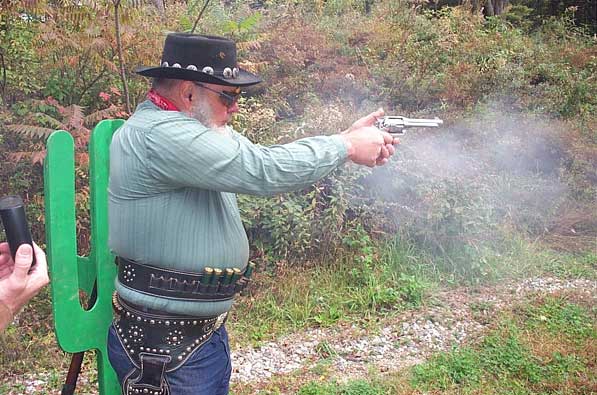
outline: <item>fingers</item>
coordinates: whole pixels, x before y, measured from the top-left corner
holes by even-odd
[[[393,143],[394,139],[394,138],[391,134],[386,132],[382,132],[382,135],[384,140],[384,144],[388,144],[388,145]]]
[[[36,259],[36,264],[30,274],[31,278],[35,285],[40,288],[44,286],[49,283],[49,280],[47,266],[47,261],[46,256],[42,249],[34,243],[34,247]]]
[[[28,244],[22,244],[18,249],[16,254],[14,267],[12,276],[13,275],[16,280],[25,281],[32,263],[33,257],[33,251],[32,247]]]
[[[10,259],[7,255],[3,254],[4,255],[0,255],[0,279],[4,278],[8,276],[12,273],[14,264],[13,265],[12,259]]]
[[[376,163],[376,166],[382,166],[388,163],[390,161],[386,158],[381,158],[383,159],[378,159]]]
[[[378,159],[386,159],[390,157],[390,153],[387,147],[387,145],[385,145],[381,147],[380,154],[378,157]]]
[[[11,256],[9,248],[8,243],[0,243],[0,279],[12,273],[14,263]]]
[[[372,126],[374,125],[378,118],[383,117],[385,113],[383,109],[381,108],[363,117],[358,120],[353,124],[352,128],[356,128]]]
[[[364,126],[373,126],[377,120],[378,118],[383,117],[385,111],[381,108],[371,113],[362,119],[364,123]]]
[[[393,144],[388,144],[385,146],[388,151],[389,155],[390,156],[394,155],[396,150]]]
[[[383,108],[380,108],[368,115],[368,117],[373,117],[374,119],[374,123],[377,119],[378,118],[383,117],[385,114],[385,110],[384,112]]]

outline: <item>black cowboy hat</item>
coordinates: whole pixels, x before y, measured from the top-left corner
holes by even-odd
[[[195,81],[228,86],[248,86],[262,82],[259,77],[245,70],[238,68],[236,54],[236,47],[234,41],[221,37],[183,33],[172,33],[167,35],[165,42],[160,66],[154,67],[138,67],[135,72],[146,77],[176,79]]]

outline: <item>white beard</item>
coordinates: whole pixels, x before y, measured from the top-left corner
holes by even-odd
[[[201,99],[194,101],[192,107],[191,105],[189,116],[195,119],[212,130],[224,135],[229,135],[228,130],[226,125],[220,126],[216,125],[213,120],[213,113],[211,108],[206,100]]]
[[[206,126],[211,128],[216,126],[213,121],[213,113],[211,108],[208,104],[206,100],[200,98],[194,101],[189,111],[189,116],[197,120]]]

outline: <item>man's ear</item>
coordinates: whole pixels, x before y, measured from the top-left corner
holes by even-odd
[[[180,83],[178,91],[178,100],[184,104],[185,110],[189,107],[194,99],[196,99],[195,94],[194,84],[189,81],[184,81]]]

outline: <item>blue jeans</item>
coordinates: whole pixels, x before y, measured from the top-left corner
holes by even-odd
[[[170,373],[165,373],[172,395],[227,395],[229,390],[229,383],[232,369],[231,365],[228,335],[223,324],[212,336],[209,341],[196,350],[180,368]],[[108,356],[112,366],[115,370],[121,385],[126,375],[135,368],[127,356],[118,339],[113,325],[109,329],[108,342]]]

